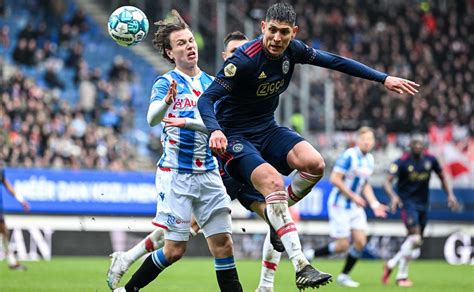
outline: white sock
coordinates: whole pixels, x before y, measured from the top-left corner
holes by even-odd
[[[7,255],[7,259],[8,265],[13,266],[17,265],[18,263],[13,253],[14,252],[8,252]]]
[[[259,287],[273,287],[274,282],[274,278],[277,267],[281,257],[281,253],[280,253],[273,249],[273,247],[270,242],[270,233],[268,231],[263,245],[262,260],[262,264],[260,280]]]
[[[126,250],[125,255],[131,262],[130,264],[134,262],[147,253],[151,252],[158,249],[163,246],[164,238],[164,233],[161,228],[157,228],[144,239],[127,251]]]
[[[408,266],[410,259],[409,257],[403,257],[399,260],[398,269],[398,270],[396,278],[398,280],[403,279],[407,279],[408,277]]]
[[[9,238],[2,235],[0,235],[2,237],[1,239],[3,247],[3,251],[8,264],[9,265],[14,265],[18,264],[18,263],[13,253],[14,252],[10,252],[8,244],[9,244],[8,239]]]
[[[285,191],[280,191],[269,194],[266,198],[268,219],[273,228],[276,230],[294,267],[297,272],[310,263],[308,261],[304,256],[301,249],[301,245],[295,224],[288,209],[287,194]]]
[[[414,249],[418,248],[420,244],[421,240],[421,236],[416,234],[412,235],[409,235],[403,243],[400,248],[399,252],[387,262],[388,268],[392,269],[396,266],[403,257],[410,257]]]
[[[291,206],[295,204],[307,195],[312,189],[316,183],[324,176],[321,174],[317,175],[311,174],[304,172],[296,171],[292,178],[290,185],[288,185],[287,190],[289,198],[288,201],[288,205]]]

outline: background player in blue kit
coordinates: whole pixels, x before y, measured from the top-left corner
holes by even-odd
[[[261,24],[262,36],[249,42],[240,48],[224,64],[214,81],[199,100],[198,105],[203,121],[211,134],[209,142],[210,148],[224,157],[226,161],[226,170],[232,177],[251,185],[265,197],[267,205],[266,212],[268,221],[281,239],[296,272],[296,284],[298,288],[316,287],[327,283],[331,279],[331,275],[320,272],[312,267],[301,251],[301,245],[297,231],[287,206],[298,201],[310,192],[313,187],[323,176],[325,164],[319,152],[294,131],[277,125],[273,114],[279,103],[279,96],[288,86],[296,63],[306,63],[337,70],[355,76],[383,83],[387,89],[400,93],[415,94],[417,84],[411,81],[391,76],[375,70],[353,60],[310,48],[300,41],[294,39],[299,27],[295,25],[296,15],[291,5],[284,3],[276,3],[267,10],[265,19]],[[286,190],[281,174],[287,175],[295,169],[298,170],[289,186]]]
[[[410,142],[410,152],[405,154],[391,165],[389,170],[389,174],[384,184],[384,188],[391,200],[390,206],[393,213],[397,208],[401,208],[401,216],[408,232],[408,236],[401,246],[397,254],[386,262],[382,278],[382,283],[387,284],[392,271],[398,263],[398,272],[396,278],[396,284],[405,287],[410,287],[414,284],[408,279],[408,264],[410,259],[414,259],[419,256],[422,243],[423,232],[427,222],[427,213],[429,206],[429,184],[432,170],[440,177],[442,187],[447,195],[448,206],[453,210],[457,210],[459,207],[457,200],[444,175],[441,167],[437,159],[433,156],[425,152],[425,145],[423,136],[419,135],[414,135]],[[396,187],[396,193],[393,189],[392,184],[394,180],[397,180]]]
[[[336,239],[327,245],[316,250],[308,250],[310,254],[306,253],[309,258],[325,256],[348,251],[345,263],[341,274],[339,274],[336,281],[341,285],[348,287],[358,287],[360,284],[352,279],[349,275],[362,253],[367,241],[367,233],[368,229],[367,218],[364,208],[368,202],[375,215],[382,218],[386,217],[386,206],[380,203],[375,196],[373,189],[369,181],[375,167],[374,156],[370,153],[375,144],[375,138],[373,130],[368,127],[362,127],[358,130],[357,145],[347,149],[339,156],[331,173],[330,182],[334,184],[327,203],[328,207],[330,230],[330,237]]]

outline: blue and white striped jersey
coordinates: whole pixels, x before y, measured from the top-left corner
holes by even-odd
[[[163,147],[163,154],[157,163],[158,167],[165,169],[173,169],[183,173],[197,173],[209,171],[218,168],[218,165],[208,146],[208,135],[202,132],[188,129],[173,127],[163,128],[161,139]],[[159,100],[163,100],[166,95],[173,78],[177,84],[177,94],[174,103],[170,105],[165,114],[165,117],[172,117],[198,119],[201,120],[200,114],[197,108],[197,101],[201,95],[213,81],[213,77],[203,72],[194,77],[190,77],[182,72],[175,68],[156,79],[152,89],[150,103]]]
[[[333,170],[334,171],[344,174],[344,182],[346,186],[356,194],[361,195],[362,191],[362,188],[374,171],[374,159],[372,154],[368,153],[364,155],[358,147],[352,147],[345,150],[337,160]],[[343,195],[337,187],[333,187],[329,196],[328,205],[334,205],[348,209],[358,206],[351,201],[350,199]]]

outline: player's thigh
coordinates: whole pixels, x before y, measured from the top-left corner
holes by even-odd
[[[264,137],[263,137],[261,154],[263,158],[274,167],[283,175],[289,175],[299,164],[289,161],[288,157],[290,152],[294,149],[294,147],[305,140],[296,132],[286,127],[277,127]],[[313,147],[309,143],[305,142],[310,146]],[[300,164],[305,165],[302,161]],[[312,152],[307,154],[314,154]],[[295,158],[291,159],[295,161]],[[304,160],[301,156],[300,158]]]
[[[368,231],[367,217],[365,212],[363,208],[358,207],[354,207],[350,209],[349,210],[350,222],[351,230],[358,230],[366,234]]]
[[[194,184],[199,185],[199,193],[198,197],[194,198],[192,209],[197,222],[201,227],[205,236],[206,237],[218,233],[222,233],[231,232],[230,213],[230,197],[227,195],[226,190],[217,170],[195,175],[195,179]],[[222,220],[219,225],[215,221],[217,220]]]
[[[157,206],[156,215],[153,220],[153,224],[165,229],[165,239],[180,241],[184,241],[188,240],[192,214],[193,197],[188,195],[188,190],[193,187],[193,182],[188,174],[182,174],[172,171],[163,171],[158,169],[157,174],[156,185],[158,194],[157,199]]]
[[[251,179],[251,175],[255,168],[266,162],[260,153],[259,148],[258,150],[259,145],[255,145],[249,141],[239,136],[230,136],[228,139],[228,146],[226,152],[223,156],[224,168],[227,173],[233,178],[242,183],[252,184]]]
[[[295,169],[306,172],[313,173],[318,173],[324,171],[325,163],[323,158],[319,152],[309,143],[306,141],[301,141],[293,147],[288,154],[287,159],[289,166]]]
[[[328,210],[329,220],[330,233],[330,237],[338,239],[341,238],[349,238],[351,234],[350,217],[346,209],[342,207],[336,206],[329,206]]]
[[[403,222],[407,229],[409,234],[421,234],[421,230],[419,214],[418,210],[417,209],[407,204],[402,208],[401,213],[401,217]]]

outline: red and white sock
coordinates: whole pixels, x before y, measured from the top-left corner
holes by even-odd
[[[265,287],[272,288],[274,283],[274,278],[277,267],[281,257],[281,253],[274,250],[270,242],[270,233],[268,231],[263,245],[262,258],[262,266],[261,271],[260,282],[258,287]]]
[[[152,252],[162,247],[164,243],[164,232],[162,228],[157,228],[144,239],[137,244],[126,252],[125,255],[131,262],[134,262],[147,253]]]
[[[307,172],[296,171],[293,176],[290,184],[288,185],[287,190],[289,198],[288,201],[288,205],[291,206],[295,204],[303,198],[309,193],[310,193],[313,187],[320,181],[323,176],[323,174],[316,175],[307,173]]]
[[[282,242],[289,257],[293,264],[297,272],[310,263],[307,260],[304,256],[301,249],[301,245],[295,224],[288,209],[288,194],[284,191],[278,191],[270,194],[266,197],[267,209],[267,215],[271,225],[277,232]]]

